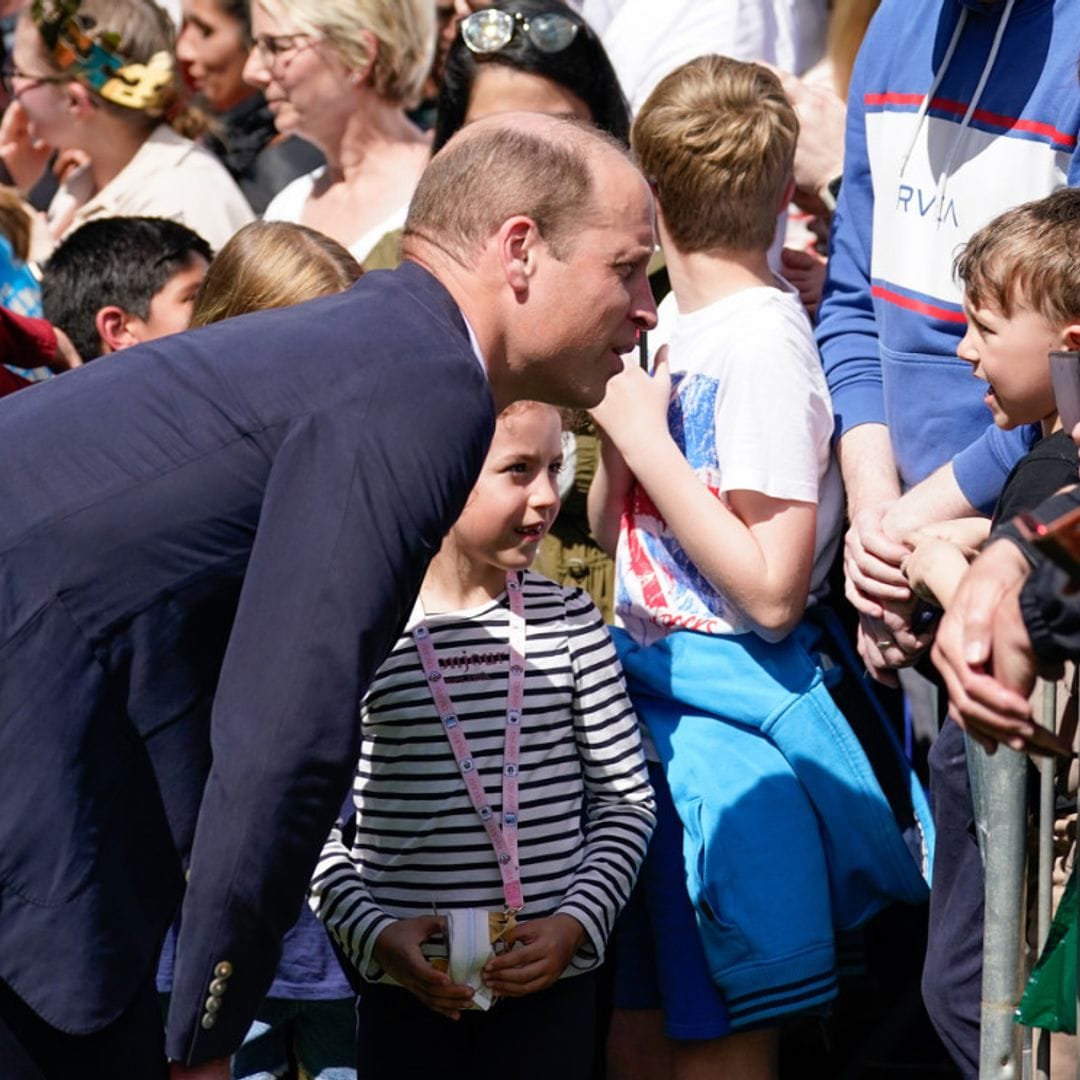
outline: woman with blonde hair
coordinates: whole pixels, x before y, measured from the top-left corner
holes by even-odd
[[[263,91],[281,134],[297,134],[316,145],[326,157],[326,166],[292,182],[268,205],[266,219],[300,222],[339,240],[367,268],[397,264],[397,250],[377,250],[383,237],[401,229],[412,192],[431,155],[427,137],[404,112],[417,102],[432,60],[435,40],[434,0],[254,0],[252,7],[253,48],[245,68],[245,79]]]
[[[322,164],[322,156],[313,145],[296,137],[280,137],[262,94],[243,80],[243,70],[252,45],[249,0],[181,0],[182,22],[176,43],[176,57],[184,83],[195,93],[193,113],[197,110],[207,128],[199,134],[199,141],[216,155],[238,184],[255,212],[260,215],[274,196],[291,181]]]
[[[46,214],[54,243],[92,217],[150,215],[173,219],[189,226],[216,248],[253,217],[249,206],[225,168],[206,150],[177,134],[163,121],[176,96],[172,25],[162,10],[149,0],[35,0],[17,23],[14,48],[3,65],[3,84],[14,99],[0,129],[0,153],[16,182],[26,189],[41,175],[52,149],[82,152],[86,162],[63,178]]]

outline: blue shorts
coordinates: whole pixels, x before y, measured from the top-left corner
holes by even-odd
[[[354,999],[304,1000],[266,998],[234,1058],[232,1074],[235,1080],[272,1080],[286,1075],[289,1069],[291,1052],[295,1052],[299,1064],[312,1080],[356,1080],[356,1016]]]
[[[615,927],[615,962],[614,1007],[625,1009],[663,1009],[665,1031],[669,1038],[683,1040],[714,1039],[730,1034],[731,1028],[722,994],[711,979],[686,886],[682,850],[683,831],[660,765],[649,761],[648,768],[656,796],[657,823],[635,888]]]

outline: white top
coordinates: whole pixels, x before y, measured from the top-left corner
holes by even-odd
[[[665,75],[697,56],[714,53],[746,61],[764,60],[797,75],[818,62],[824,51],[827,14],[825,0],[666,0],[662,4],[654,0],[569,0],[601,38],[634,114],[638,111],[653,88]]]
[[[523,578],[527,654],[520,753],[518,840],[525,907],[523,921],[564,911],[584,926],[587,938],[565,974],[571,975],[599,965],[614,919],[629,895],[653,827],[653,805],[636,722],[608,630],[585,593],[526,571]],[[312,881],[310,904],[360,972],[371,980],[383,976],[371,955],[377,935],[395,919],[464,908],[503,909],[503,886],[494,850],[473,807],[434,706],[411,634],[406,630],[373,681],[361,708],[362,750],[354,784],[357,835],[351,845],[344,844],[339,826],[325,844]],[[508,682],[508,607],[504,596],[472,610],[425,617],[457,715],[496,816],[501,811],[501,777]],[[425,947],[425,954],[439,955],[439,946]]]
[[[745,289],[688,314],[679,313],[671,295],[661,305],[661,328],[670,328],[669,361],[674,386],[668,418],[673,437],[703,483],[721,501],[731,489],[755,491],[776,499],[818,504],[811,598],[821,596],[842,523],[842,486],[830,445],[834,424],[831,404],[810,324],[796,293],[785,283],[783,288],[759,287]],[[706,580],[689,559],[644,491],[635,485],[619,539],[616,563],[616,615],[638,643],[648,644],[674,629],[683,628],[716,634],[755,632],[767,640],[777,640],[777,635],[758,626]]]
[[[268,221],[284,221],[301,225],[305,205],[327,168],[323,165],[309,173],[299,177],[289,183],[271,200],[262,217]],[[356,260],[362,263],[385,234],[404,227],[411,195],[411,190],[407,199],[384,219],[351,243],[345,246]]]
[[[108,184],[94,194],[89,165],[78,168],[61,185],[48,208],[47,219],[51,229],[62,223],[64,237],[89,220],[102,217],[148,215],[176,220],[200,234],[217,252],[237,230],[254,219],[250,206],[227,170],[210,151],[181,136],[164,123],[155,128],[131,160]]]

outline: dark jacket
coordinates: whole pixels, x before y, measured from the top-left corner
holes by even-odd
[[[193,1064],[228,1054],[239,1044],[275,971],[281,937],[295,921],[317,853],[347,793],[359,747],[358,702],[403,625],[426,566],[471,490],[493,431],[493,403],[459,311],[442,285],[415,264],[368,276],[342,295],[232,320],[121,352],[0,401],[0,819],[0,975],[48,1023],[75,1034],[97,1030],[117,1016],[152,974],[158,949],[186,886],[168,1031],[168,1056]]]

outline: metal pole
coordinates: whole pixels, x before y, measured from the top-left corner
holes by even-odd
[[[1025,799],[1027,756],[1000,746],[992,756],[969,738],[967,747],[977,834],[983,858],[985,881],[985,907],[979,1080],[1019,1080],[1021,1052],[1021,1029],[1014,1019],[1021,983],[1020,965],[1026,820]]]
[[[1055,802],[1055,761],[1049,755],[1038,759],[1040,790],[1038,847],[1037,944],[1036,957],[1041,954],[1050,931],[1052,916],[1053,833]],[[1035,1066],[1036,1080],[1050,1080],[1051,1036],[1049,1031],[1040,1028],[1035,1034],[1036,1045]],[[1056,730],[1057,716],[1056,682],[1049,680],[1042,684],[1042,725],[1051,731]]]

